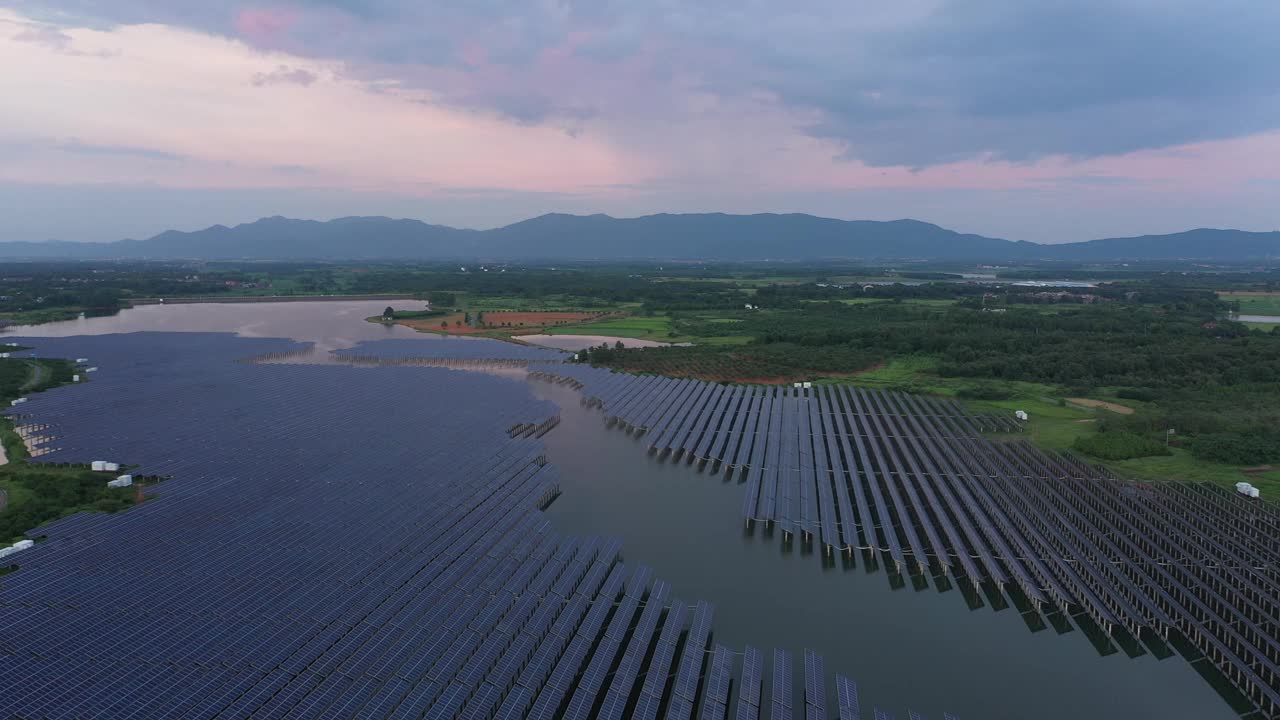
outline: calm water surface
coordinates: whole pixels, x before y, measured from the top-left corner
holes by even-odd
[[[940,590],[933,579],[896,582],[858,556],[851,562],[828,562],[798,546],[785,546],[778,537],[746,532],[739,511],[743,489],[737,482],[648,456],[643,441],[605,427],[598,412],[581,408],[576,391],[543,383],[530,383],[533,392],[562,406],[562,423],[544,438],[550,459],[561,471],[563,493],[547,514],[562,533],[609,535],[621,538],[627,563],[651,565],[684,601],[709,600],[716,606],[713,640],[739,651],[749,642],[766,651],[779,646],[799,656],[805,646],[823,653],[828,672],[843,672],[858,682],[865,708],[878,704],[901,718],[907,706],[935,720],[946,710],[968,720],[1039,718],[1043,720],[1228,719],[1237,715],[1188,662],[1176,655],[1161,660],[1149,651],[1132,658],[1123,648],[1103,648],[1073,621],[1058,629],[1009,605],[996,611],[989,597],[968,598],[957,588]],[[388,302],[381,301],[143,306],[114,316],[8,329],[10,334],[53,336],[143,331],[228,331],[256,337],[284,337],[315,342],[321,352],[388,337],[432,338],[406,328],[364,322],[363,318],[380,313]],[[406,301],[394,307],[415,308],[418,301]]]
[[[231,332],[248,337],[279,337],[315,342],[317,350],[322,352],[349,347],[363,341],[391,338],[438,339],[444,341],[471,340],[420,333],[404,326],[365,322],[365,318],[381,314],[388,304],[397,309],[420,310],[421,300],[295,302],[172,304],[146,305],[124,310],[113,316],[82,318],[75,320],[30,326],[9,326],[3,334],[27,336],[57,336],[92,335],[146,331]]]

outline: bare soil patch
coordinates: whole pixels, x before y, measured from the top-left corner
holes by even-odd
[[[1115,403],[1093,399],[1083,398],[1066,398],[1067,402],[1078,406],[1092,408],[1102,408],[1120,414],[1127,415],[1135,413],[1133,408]]]

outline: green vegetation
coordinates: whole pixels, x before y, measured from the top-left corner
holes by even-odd
[[[0,544],[21,539],[23,533],[46,522],[80,511],[116,512],[133,504],[134,488],[110,488],[105,485],[109,477],[82,468],[66,468],[35,466],[20,462],[0,466],[0,488],[6,491],[9,503],[0,514]]]
[[[1267,432],[1222,432],[1205,434],[1196,438],[1192,445],[1192,454],[1199,459],[1214,462],[1241,463],[1266,463],[1275,459],[1280,441],[1280,432]]]
[[[6,417],[0,417],[0,443],[8,465],[26,459],[28,455],[26,447],[19,436],[14,430],[12,421]]]
[[[27,393],[38,392],[59,385],[69,383],[76,371],[74,363],[61,359],[29,358],[0,358],[0,397],[7,405],[9,401]]]
[[[1142,458],[1106,463],[1121,476],[1153,481],[1176,479],[1185,481],[1208,482],[1231,488],[1237,482],[1246,481],[1261,489],[1264,499],[1272,501],[1280,494],[1280,473],[1274,471],[1258,473],[1242,471],[1248,469],[1233,465],[1207,462],[1196,459],[1186,449],[1171,448],[1172,455]]]
[[[1028,436],[1046,448],[1079,452],[1136,477],[1152,477],[1159,471],[1183,473],[1165,476],[1235,483],[1246,467],[1280,462],[1280,371],[1280,338],[1222,318],[1227,309],[1210,287],[1187,287],[1180,282],[1126,282],[1093,288],[992,292],[992,288],[938,284],[861,288],[824,288],[813,285],[765,285],[757,287],[751,309],[723,307],[718,292],[708,299],[718,307],[698,309],[687,303],[669,311],[674,333],[693,339],[694,347],[649,350],[605,348],[590,352],[587,361],[627,371],[758,382],[805,380],[840,382],[956,397],[983,412],[1029,412]],[[1064,398],[1085,398],[1137,410],[1124,416],[1107,408],[1071,407]],[[741,344],[729,347],[706,339],[737,336]]]
[[[13,310],[3,313],[3,319],[13,324],[22,325],[33,325],[77,319],[83,313],[87,315],[89,309],[79,305],[70,306]],[[110,311],[114,312],[114,308]]]
[[[442,318],[451,314],[449,311],[441,310],[420,310],[416,311],[404,310],[394,310],[388,306],[387,310],[391,310],[390,315],[386,311],[381,315],[370,320],[385,320],[389,318],[392,320],[412,320],[428,318]]]
[[[1074,448],[1096,458],[1115,461],[1154,456],[1165,456],[1173,454],[1167,447],[1159,442],[1132,432],[1122,431],[1115,431],[1077,437],[1073,443]]]
[[[23,533],[46,522],[78,511],[96,511],[113,512],[134,504],[133,488],[109,488],[105,485],[112,476],[92,472],[83,467],[58,467],[27,463],[27,449],[8,418],[0,421],[0,439],[7,462],[0,466],[0,488],[5,494],[5,507],[0,512],[0,545],[20,539]],[[60,359],[0,358],[0,401],[6,405],[14,398],[70,382],[75,369],[74,363]]]
[[[692,338],[680,336],[674,329],[673,323],[667,315],[646,317],[632,316],[609,318],[603,320],[549,329],[547,333],[554,334],[579,335],[600,335],[642,339],[666,342],[676,342],[687,341]]]
[[[1225,293],[1220,296],[1232,304],[1233,309],[1242,314],[1263,315],[1271,315],[1280,316],[1280,293],[1267,295],[1244,295]]]

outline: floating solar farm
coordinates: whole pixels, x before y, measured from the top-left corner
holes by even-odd
[[[517,380],[417,364],[409,350],[383,362],[288,365],[242,362],[244,358],[286,357],[306,349],[299,343],[200,333],[142,333],[22,341],[44,356],[85,358],[100,369],[89,382],[41,393],[7,411],[32,446],[37,463],[116,463],[145,486],[146,502],[116,515],[78,513],[33,530],[34,545],[4,557],[17,569],[0,577],[0,716],[22,718],[658,718],[869,718],[853,679],[827,669],[819,653],[727,647],[715,641],[713,606],[684,599],[647,567],[625,565],[619,540],[558,535],[540,512],[560,490],[537,436],[553,426],[558,410]],[[822,499],[803,517],[796,496],[794,532],[833,522],[834,539],[845,530]],[[775,483],[773,510],[752,509],[753,518],[793,512]],[[528,362],[551,357],[523,347],[495,360]],[[910,698],[892,698],[879,706],[908,707]],[[1240,553],[1245,543],[1237,539],[1220,550]],[[354,357],[379,357],[364,347]],[[1215,508],[1219,498],[1195,496]]]
[[[976,416],[947,400],[834,385],[803,388],[728,385],[651,376],[634,376],[573,364],[531,365],[530,377],[572,386],[582,392],[584,404],[601,408],[605,422],[640,436],[653,454],[725,474],[745,484],[744,521],[780,530],[784,538],[821,547],[827,554],[867,552],[895,572],[932,574],[1010,592],[1045,614],[1087,615],[1102,631],[1140,641],[1188,643],[1269,718],[1280,712],[1280,508],[1206,484],[1125,482],[1074,457],[1044,452],[1022,440],[992,442],[983,432],[1017,432],[1014,418]]]

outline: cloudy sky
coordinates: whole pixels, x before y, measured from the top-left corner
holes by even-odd
[[[315,218],[377,213],[468,227],[492,227],[548,211],[634,215],[661,211],[806,212],[844,218],[919,218],[968,232],[1045,242],[1211,227],[1280,229],[1280,3],[1263,0],[796,0],[303,0],[258,2],[178,0],[0,0],[0,240],[110,240],[278,215]]]

